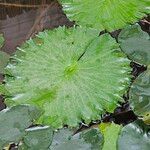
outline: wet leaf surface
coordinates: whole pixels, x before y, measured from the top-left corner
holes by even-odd
[[[131,106],[134,110],[137,115],[145,117],[144,118],[144,119],[147,123],[150,122],[150,116],[149,118],[150,112],[150,68],[148,67],[147,71],[144,72],[138,76],[132,85],[129,93],[130,98],[129,96]]]
[[[52,141],[53,135],[53,131],[49,126],[45,126],[41,127],[38,126],[36,127],[29,128],[25,130],[25,136],[23,138],[23,144],[24,145],[20,146],[19,150],[27,150],[25,149],[32,150],[48,150],[49,147]]]
[[[101,31],[106,29],[108,31],[112,31],[123,28],[124,27],[129,23],[133,24],[134,23],[139,19],[143,18],[143,17],[147,15],[145,14],[150,12],[149,7],[149,1],[145,0],[125,0],[127,1],[121,0],[116,0],[110,1],[102,0],[104,1],[95,0],[94,3],[90,0],[81,0],[83,1],[77,0],[60,0],[62,3],[64,10],[69,18],[74,21],[78,24],[82,26],[91,27],[97,29]]]
[[[16,106],[2,110],[0,113],[0,148],[1,148],[7,144],[14,142],[19,142],[19,141],[25,133],[25,129],[32,125],[33,121],[37,119],[41,114],[41,112],[36,108],[32,106],[24,105],[20,105]]]
[[[38,10],[31,8],[25,8],[5,7],[0,7],[0,17],[0,31],[5,33],[5,36],[7,39],[3,48],[3,50],[7,51],[8,53],[12,53],[16,50],[15,49],[16,46],[21,44],[29,34],[31,30],[30,30],[33,26],[35,22],[35,20],[39,17],[34,17],[35,16],[40,14],[41,10],[38,11]],[[117,108],[115,112],[111,114],[106,115],[106,116],[105,120],[110,121],[114,121],[114,120],[118,123],[128,124],[131,120],[132,121],[136,119],[136,117],[131,110],[127,109],[130,107],[124,107],[124,104],[121,104],[121,106]],[[142,27],[142,29],[148,32],[150,31],[149,24],[147,21],[148,20],[142,20],[141,19],[140,24]],[[141,65],[138,70],[137,67],[133,66],[131,66],[135,69],[134,72],[136,78],[143,70],[142,68],[141,70]],[[33,34],[34,33],[43,29],[43,20],[42,22],[41,20],[40,25],[35,26],[38,27],[34,30]],[[4,99],[4,97],[0,96],[0,110],[5,108],[5,104],[3,103]],[[34,0],[25,0],[27,1],[22,0],[17,1],[15,2],[19,3],[23,2],[22,3],[26,4],[30,3],[28,1],[33,2]],[[58,11],[58,10],[54,8],[54,11],[52,8],[53,13],[52,17],[59,12]],[[12,144],[11,146],[11,150],[16,150],[15,145],[16,144]],[[118,32],[112,34],[116,39],[118,35]],[[57,19],[57,16],[63,23],[64,21],[64,19],[61,20],[61,17],[56,15],[55,15]],[[0,74],[0,80],[3,79],[3,75]],[[32,18],[31,25],[30,27],[30,20],[27,19]],[[12,24],[11,24],[13,22],[18,22],[16,23],[20,25]],[[53,19],[49,22],[53,24]],[[3,20],[4,18],[5,20],[1,21],[1,15]],[[45,20],[50,19],[47,16]],[[7,27],[7,24],[10,24],[12,25]],[[20,28],[18,27],[21,26],[23,26],[23,23],[24,25],[25,26]],[[10,30],[9,32],[7,32],[5,31],[8,29]],[[42,0],[38,2],[40,3],[45,0]],[[27,28],[27,32],[25,31],[25,27]],[[35,2],[37,5],[37,0],[35,0]],[[15,30],[15,26],[18,26]],[[18,30],[20,33],[16,32]],[[11,18],[15,18],[11,20]],[[24,23],[24,19],[26,22]],[[46,21],[48,24],[50,23]],[[11,32],[11,31],[15,31],[15,32]],[[6,26],[6,29],[2,29],[5,28]],[[56,23],[55,21],[54,25]],[[22,31],[19,31],[21,29]],[[19,39],[23,38],[22,39],[22,40]],[[35,12],[40,12],[38,13]],[[33,14],[33,17],[31,17],[32,16]],[[11,33],[12,33],[12,37],[11,34]],[[148,115],[147,118],[149,117]],[[15,35],[16,33],[16,37]]]
[[[130,59],[136,62],[141,64],[148,65],[150,64],[150,38],[149,34],[141,30],[141,27],[138,25],[132,25],[134,26],[129,26],[122,30],[120,34],[118,39],[122,49],[128,56]]]
[[[89,129],[79,133],[75,135],[71,135],[74,133],[68,129],[63,129],[55,133],[53,141],[51,146],[50,147],[51,150],[83,150],[100,150],[102,147],[103,143],[103,139],[102,135],[97,128],[92,128],[94,129]]]
[[[118,143],[118,150],[149,150],[150,146],[150,126],[145,125],[142,121],[136,121],[136,122],[128,124],[127,126],[123,127],[119,136]]]
[[[64,27],[61,27],[56,30],[41,32],[37,37],[41,42],[34,39],[27,41],[28,47],[20,47],[17,52],[25,53],[22,55],[14,55],[14,60],[18,63],[12,64],[8,64],[7,69],[11,74],[13,76],[6,77],[5,89],[9,92],[7,96],[13,96],[13,98],[6,98],[6,103],[10,101],[17,104],[22,103],[28,103],[41,106],[45,112],[42,117],[41,123],[49,124],[55,128],[60,128],[64,125],[68,125],[72,127],[78,126],[82,119],[88,124],[93,120],[100,119],[100,115],[105,111],[112,112],[117,106],[118,102],[123,101],[122,96],[127,89],[130,82],[130,74],[131,70],[130,65],[130,61],[120,49],[119,46],[113,38],[109,34],[105,34],[99,37],[98,38],[99,31],[94,29],[82,28],[73,28],[69,29]]]
[[[113,149],[111,150],[116,150],[117,146],[117,141],[120,131],[122,127],[122,126],[112,123],[101,123],[99,129],[100,127],[100,130],[102,133],[104,137],[104,144],[102,150],[109,150]]]

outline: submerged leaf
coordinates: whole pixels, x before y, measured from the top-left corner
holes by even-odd
[[[88,129],[90,130],[83,131],[73,136],[72,135],[73,133],[68,129],[63,129],[55,133],[53,141],[51,146],[50,147],[51,150],[83,150],[101,150],[103,143],[103,138],[100,132],[99,133],[99,129],[94,128],[92,129]]]
[[[52,31],[46,31],[41,33],[37,36],[42,42],[38,43],[32,39],[27,42],[28,46],[20,48],[17,50],[23,52],[23,55],[15,55],[14,58],[16,62],[7,66],[7,70],[15,77],[6,76],[5,80],[6,80],[5,88],[13,98],[7,98],[6,101],[8,103],[12,101],[18,103],[30,103],[41,106],[45,112],[40,121],[44,123],[49,124],[56,128],[61,127],[66,124],[70,126],[77,126],[82,119],[87,123],[93,120],[100,118],[100,115],[106,111],[111,112],[116,108],[118,101],[122,101],[121,97],[124,93],[130,82],[130,74],[131,69],[129,65],[130,61],[126,57],[119,48],[119,46],[113,38],[108,34],[98,37],[99,31],[93,29],[79,28],[75,28],[69,29],[61,27]]]
[[[115,150],[117,149],[117,142],[120,131],[122,127],[122,126],[112,123],[101,123],[100,126],[100,131],[103,133],[104,137],[104,144],[102,150],[112,150],[110,149]]]
[[[138,25],[132,25],[134,26],[129,26],[122,30],[120,34],[119,35],[119,42],[121,45],[122,50],[127,54],[129,58],[138,63],[146,65],[150,65],[150,38],[149,34],[141,30],[141,27]]]
[[[25,129],[31,125],[32,125],[33,121],[39,117],[41,115],[40,110],[39,111],[36,107],[25,105],[19,105],[17,106],[16,106],[2,110],[0,113],[0,149],[7,144],[11,143],[12,142],[19,142],[19,141],[25,133]]]
[[[146,12],[149,13],[150,11],[149,4],[150,6],[150,1],[148,0],[94,0],[94,3],[93,0],[59,0],[62,2],[64,10],[69,18],[73,21],[76,21],[79,25],[96,28],[96,29],[112,31],[118,29],[122,28],[127,24],[136,22],[139,19],[144,17]]]
[[[131,89],[130,90],[129,95],[130,97],[129,96],[131,106],[134,110],[135,113],[140,116],[143,116],[145,121],[150,123],[150,68],[148,68],[148,70],[141,74],[137,78],[132,85]]]
[[[136,122],[128,124],[127,126],[123,127],[119,136],[118,143],[118,150],[149,150],[150,148],[150,126],[146,126],[142,121],[136,121]]]
[[[48,150],[49,147],[52,141],[53,131],[49,126],[45,126],[43,127],[34,127],[26,129],[26,134],[23,138],[23,143],[22,148],[19,149],[36,150]]]

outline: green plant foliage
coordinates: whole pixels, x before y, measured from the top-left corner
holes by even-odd
[[[26,46],[18,49],[19,55],[13,56],[17,63],[9,64],[7,67],[7,71],[14,77],[8,76],[5,79],[6,82],[5,87],[6,91],[9,91],[11,98],[6,98],[7,103],[13,102],[10,104],[28,103],[38,105],[46,111],[40,121],[40,122],[51,125],[56,128],[59,128],[66,124],[70,126],[77,126],[83,119],[87,124],[92,120],[99,119],[101,114],[106,111],[111,112],[116,108],[118,101],[122,101],[122,97],[130,81],[130,73],[131,69],[129,65],[130,61],[126,57],[119,48],[119,46],[113,38],[108,34],[98,37],[99,31],[93,29],[77,28],[68,29],[64,27],[61,27],[52,31],[46,31],[39,34],[36,39],[32,40],[32,39],[27,42]]]
[[[93,128],[94,129],[89,129],[85,131],[80,132],[77,134],[72,136],[73,133],[68,129],[63,129],[59,131],[57,132],[59,133],[55,133],[53,141],[51,146],[50,147],[51,150],[83,150],[100,150],[102,148],[103,142],[103,138],[100,132],[99,133],[99,129]]]
[[[4,42],[4,39],[2,34],[0,34],[0,48],[1,48]]]
[[[122,127],[122,126],[112,123],[101,123],[100,126],[100,131],[103,133],[104,137],[104,144],[102,150],[116,150],[117,146],[117,142],[120,131]]]
[[[93,0],[61,0],[64,10],[69,18],[77,22],[77,24],[84,26],[91,27],[101,30],[105,30],[111,31],[122,28],[123,27],[127,24],[136,22],[139,19],[145,16],[145,12],[149,13],[150,11],[149,4],[150,6],[150,1],[148,0],[95,0],[93,3]]]
[[[0,52],[0,73],[4,73],[4,69],[6,66],[8,62],[10,56],[6,53],[1,51]]]
[[[135,113],[140,116],[143,116],[145,121],[150,124],[150,68],[148,68],[148,70],[143,73],[139,75],[132,85],[132,86],[130,90],[129,94],[130,98],[129,96],[131,106],[134,110]]]
[[[52,141],[53,135],[53,131],[49,126],[45,126],[43,127],[34,127],[26,129],[26,134],[23,138],[23,144],[20,148],[20,149],[25,150],[48,150],[49,147]]]
[[[1,112],[0,110],[0,149],[2,149],[5,145],[10,143],[13,142],[19,142],[19,141],[25,133],[25,129],[31,125],[32,125],[33,121],[37,119],[41,115],[40,110],[39,111],[36,107],[25,105],[19,105],[17,106],[16,106],[2,110]]]
[[[0,51],[0,74],[3,73],[4,73],[4,68],[5,68],[7,64],[9,59],[9,55],[6,53],[2,51]],[[2,35],[0,33],[0,48],[1,48],[4,42],[4,39]]]
[[[122,30],[119,36],[119,41],[121,45],[122,50],[129,56],[129,58],[138,63],[140,63],[146,65],[150,65],[150,37],[147,32],[142,31],[140,26],[136,24],[136,25],[126,27],[126,28]]]
[[[150,136],[149,132],[150,130],[150,126],[146,126],[142,121],[136,121],[136,122],[128,124],[127,126],[123,127],[119,136],[118,143],[118,150],[149,150],[150,146]]]

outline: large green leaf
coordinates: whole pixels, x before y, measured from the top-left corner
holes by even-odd
[[[26,129],[26,134],[23,138],[23,145],[20,145],[22,146],[18,149],[23,150],[48,150],[49,147],[52,141],[53,134],[53,130],[48,126],[43,126],[45,127],[34,127]]]
[[[132,85],[132,86],[129,93],[130,102],[131,106],[134,110],[135,113],[140,116],[143,116],[145,121],[150,124],[150,69],[148,66],[148,70],[143,73],[137,77],[137,78]]]
[[[6,102],[14,101],[16,104],[21,103],[32,103],[40,106],[46,111],[40,121],[51,125],[54,127],[61,127],[66,124],[70,126],[77,126],[83,119],[87,124],[92,120],[99,119],[101,114],[106,111],[111,112],[116,108],[118,101],[122,101],[122,96],[128,86],[131,68],[129,66],[130,62],[119,48],[119,46],[113,38],[108,34],[98,37],[99,31],[91,29],[81,28],[75,28],[69,29],[61,27],[52,31],[47,31],[40,33],[36,39],[28,41],[26,46],[18,49],[21,54],[14,56],[16,63],[8,64],[7,70],[13,77],[9,76],[5,78],[6,81],[5,88],[10,94],[11,98],[7,98]]]
[[[150,130],[150,126],[146,126],[143,122],[139,121],[136,121],[136,122],[128,124],[127,126],[123,127],[119,136],[118,143],[118,150],[149,150],[150,148],[150,136],[149,132]]]
[[[145,16],[145,12],[149,13],[150,11],[150,1],[148,0],[93,0],[61,0],[64,10],[69,18],[77,22],[77,24],[84,26],[91,27],[101,30],[107,29],[105,30],[111,31],[122,28],[123,27],[127,24],[136,22],[139,19]]]
[[[117,142],[120,131],[122,127],[122,126],[112,123],[101,123],[100,126],[100,131],[103,133],[104,137],[104,144],[102,150],[116,150],[117,148]]]
[[[83,150],[101,150],[103,143],[103,139],[102,135],[99,131],[99,129],[94,128],[92,129],[88,129],[90,130],[83,131],[73,136],[72,137],[72,132],[68,129],[63,129],[61,130],[57,133],[55,133],[53,141],[51,146],[50,147],[51,150]]]
[[[37,119],[41,114],[40,110],[32,106],[24,105],[18,105],[20,106],[16,106],[2,110],[0,113],[0,149],[2,149],[5,145],[10,143],[13,142],[19,142],[19,141],[25,133],[25,129],[31,125],[32,125],[33,121]]]
[[[121,45],[122,50],[128,55],[131,60],[132,58],[132,60],[145,65],[150,65],[150,37],[147,32],[142,31],[140,26],[136,24],[136,25],[125,27],[127,28],[123,29],[119,35],[119,41]]]

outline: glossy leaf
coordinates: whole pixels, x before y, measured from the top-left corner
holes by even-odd
[[[130,98],[130,102],[131,106],[134,110],[135,113],[140,116],[143,116],[145,121],[150,123],[150,115],[149,117],[150,113],[150,68],[148,68],[148,70],[141,74],[137,78],[132,85],[132,86],[129,93]]]
[[[40,110],[32,106],[24,105],[19,105],[17,106],[16,106],[2,110],[1,112],[0,110],[0,149],[7,144],[11,143],[12,142],[18,142],[22,137],[25,133],[25,129],[31,125],[32,125],[33,121],[37,119],[41,115]]]
[[[99,129],[93,128],[95,129],[90,129],[86,131],[83,131],[73,136],[72,135],[73,133],[68,129],[64,129],[57,132],[59,133],[55,133],[54,138],[52,144],[50,148],[52,150],[84,150],[100,150],[102,148],[103,142],[103,138],[100,132],[99,133]]]
[[[104,137],[104,144],[102,150],[112,150],[110,149],[115,150],[117,149],[117,141],[120,131],[122,127],[122,126],[112,123],[101,123],[100,126],[100,131],[103,133]]]
[[[108,34],[98,37],[99,31],[93,29],[79,28],[73,28],[69,29],[61,27],[52,31],[46,31],[39,34],[36,39],[28,41],[26,46],[18,49],[16,56],[13,56],[17,63],[9,64],[6,69],[15,77],[6,76],[5,80],[6,80],[5,88],[13,98],[7,98],[6,101],[8,103],[12,101],[17,104],[22,103],[30,103],[42,107],[46,113],[41,117],[40,122],[51,125],[56,128],[59,128],[66,124],[73,127],[76,126],[83,120],[88,123],[96,119],[100,119],[100,115],[106,111],[111,112],[117,107],[118,101],[122,101],[122,96],[128,87],[130,80],[130,74],[131,69],[129,65],[130,61],[126,57],[119,48],[119,46],[113,38]]]
[[[34,127],[26,129],[26,134],[23,139],[23,142],[22,149],[33,150],[48,150],[49,147],[52,141],[53,134],[53,130],[48,126],[43,126],[45,127]]]
[[[150,126],[146,126],[143,122],[139,121],[136,121],[136,122],[128,124],[127,126],[123,127],[119,136],[118,143],[118,150],[149,150],[150,146]]]
[[[149,13],[150,11],[149,4],[150,6],[150,1],[148,0],[99,0],[95,0],[93,3],[93,0],[59,0],[62,2],[64,10],[69,18],[73,21],[74,21],[78,22],[76,23],[83,26],[92,27],[101,30],[105,30],[111,31],[122,28],[127,25],[127,24],[136,22],[137,20],[146,16],[145,12]]]
[[[142,31],[140,26],[138,25],[132,25],[134,26],[129,26],[122,30],[119,36],[119,42],[121,45],[122,50],[127,54],[129,58],[136,62],[141,64],[148,65],[150,64],[150,37],[147,32]]]

